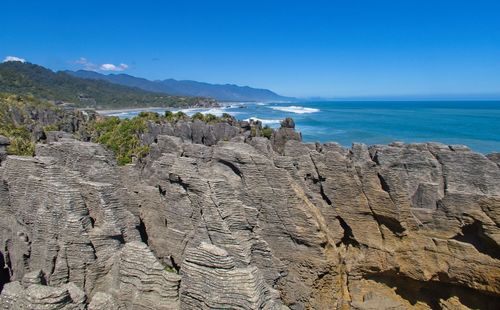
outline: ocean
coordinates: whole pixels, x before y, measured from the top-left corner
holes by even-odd
[[[461,144],[469,146],[472,150],[483,153],[500,152],[500,101],[315,101],[313,102],[276,103],[226,103],[222,108],[202,109],[187,109],[181,110],[190,115],[199,112],[220,115],[225,112],[241,120],[252,118],[261,120],[263,124],[276,128],[285,117],[292,117],[295,121],[297,130],[302,132],[304,142],[336,142],[346,147],[350,147],[352,143],[357,142],[368,144],[386,144],[396,141],[409,142],[439,142],[447,144]],[[124,118],[136,116],[140,112],[136,110],[107,111],[103,113]],[[146,109],[163,113],[166,109]]]

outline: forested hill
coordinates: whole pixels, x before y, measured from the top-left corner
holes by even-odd
[[[136,88],[113,84],[102,80],[94,80],[75,77],[63,72],[54,72],[41,66],[29,63],[15,62],[5,62],[0,64],[0,92],[34,96],[35,97],[54,101],[71,103],[78,107],[107,108],[156,107],[212,106],[217,104],[214,99],[184,96],[173,96],[168,94],[151,92]]]
[[[294,98],[286,97],[279,95],[272,91],[267,89],[261,89],[245,86],[241,86],[230,84],[213,84],[195,81],[169,79],[154,81],[132,76],[127,74],[113,74],[105,75],[92,71],[81,70],[77,71],[66,71],[67,73],[77,77],[98,80],[104,80],[116,84],[132,87],[137,87],[144,90],[170,94],[174,95],[208,97],[223,101],[286,101],[295,100]]]

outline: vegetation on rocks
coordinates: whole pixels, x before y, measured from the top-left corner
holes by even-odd
[[[270,139],[273,133],[273,129],[270,126],[266,125],[262,130],[262,136],[266,137],[266,138]]]
[[[107,117],[99,119],[89,125],[88,130],[94,142],[100,143],[105,145],[115,153],[118,164],[123,165],[131,163],[134,157],[140,159],[146,156],[149,152],[149,146],[141,144],[141,136],[147,132],[147,122],[153,122],[159,124],[168,122],[173,123],[181,121],[189,121],[200,120],[209,124],[234,121],[234,118],[230,114],[225,114],[220,117],[210,114],[195,113],[191,118],[183,112],[179,111],[178,112],[166,111],[164,115],[154,112],[140,112],[137,116],[130,119],[120,119],[117,117]]]
[[[94,142],[103,144],[113,151],[115,154],[118,164],[124,165],[132,162],[132,157],[143,158],[149,151],[149,147],[141,144],[140,139],[140,135],[146,131],[146,121],[151,118],[147,117],[137,117],[130,119],[124,119],[122,120],[117,117],[109,117],[98,120],[90,126]]]
[[[10,145],[6,148],[9,155],[22,155],[33,156],[35,145],[30,131],[27,126],[33,126],[34,122],[28,112],[30,110],[37,108],[54,109],[55,107],[46,102],[38,100],[31,96],[21,96],[4,93],[0,93],[0,135],[7,137],[10,141]]]
[[[226,113],[223,113],[221,117],[218,117],[210,113],[204,114],[200,112],[196,112],[191,118],[194,122],[194,120],[199,120],[208,123],[212,124],[215,123],[226,122],[235,119],[230,115]]]

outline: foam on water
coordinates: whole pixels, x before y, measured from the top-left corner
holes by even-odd
[[[241,120],[252,118],[272,127],[279,127],[280,121],[287,117],[293,117],[297,130],[301,132],[305,142],[337,142],[348,148],[354,142],[369,144],[387,144],[394,141],[415,142],[435,141],[447,144],[464,144],[481,153],[500,152],[500,101],[472,101],[462,102],[458,101],[440,102],[418,101],[372,101],[360,102],[338,101],[304,101],[300,103],[256,102],[225,103],[223,107],[207,108],[181,109],[190,116],[197,112],[214,114],[219,116],[226,112]],[[139,110],[126,110],[102,111],[103,114],[127,118],[137,115]],[[166,108],[149,109],[143,111],[152,111],[163,114]]]
[[[178,110],[185,113],[189,116],[191,116],[198,112],[204,114],[212,114],[219,117],[224,113],[230,114],[230,115],[234,116],[240,113],[239,112],[227,110],[231,108],[231,106],[225,106],[227,107],[213,108],[190,108]]]
[[[306,114],[320,112],[320,110],[316,108],[310,108],[299,106],[282,106],[284,107],[278,106],[274,106],[276,107],[271,107],[271,109],[285,112],[289,112],[299,114]]]
[[[277,119],[262,119],[255,117],[251,117],[247,119],[245,119],[245,121],[249,121],[251,120],[256,121],[260,121],[263,125],[267,125],[280,124],[281,120]]]

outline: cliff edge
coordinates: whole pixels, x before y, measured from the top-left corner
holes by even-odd
[[[52,135],[50,140],[36,145],[34,157],[3,155],[0,168],[0,281],[1,285],[0,306],[4,309],[388,309],[498,309],[500,305],[500,168],[496,162],[463,146],[448,146],[436,143],[376,145],[354,144],[350,150],[333,143],[322,144],[304,143],[289,120],[267,138],[254,133],[262,128],[251,123],[211,124],[195,121],[172,124],[150,124],[141,141],[150,147],[149,155],[133,164],[118,167],[113,154],[100,144],[75,140],[65,135]]]

